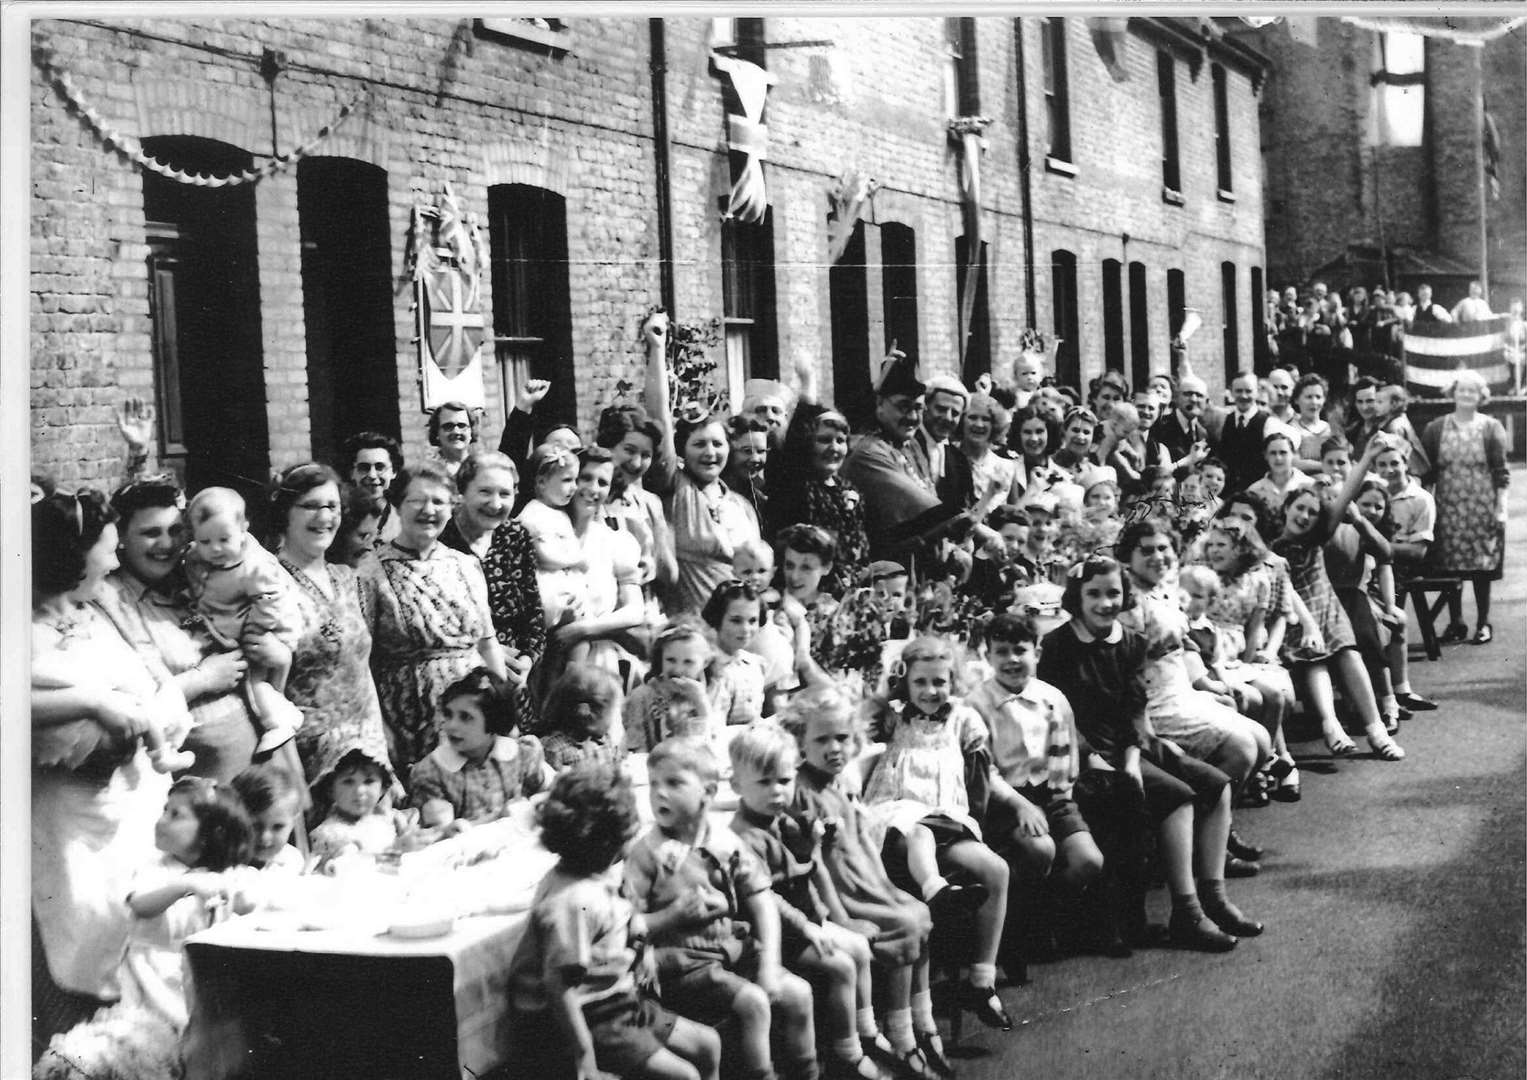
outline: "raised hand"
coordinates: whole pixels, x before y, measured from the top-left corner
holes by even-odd
[[[540,379],[531,379],[526,382],[523,392],[519,396],[518,405],[526,412],[533,412],[537,404],[541,402],[548,394],[551,384],[550,380]]]
[[[139,397],[133,396],[125,399],[115,411],[117,426],[130,452],[134,454],[145,452],[153,438],[155,415],[153,406]]]

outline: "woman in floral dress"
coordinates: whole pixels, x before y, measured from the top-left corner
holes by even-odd
[[[1437,513],[1435,539],[1430,555],[1432,564],[1441,570],[1472,579],[1476,607],[1475,644],[1487,644],[1494,635],[1489,620],[1492,582],[1502,576],[1508,469],[1505,459],[1506,436],[1501,422],[1477,411],[1489,398],[1488,384],[1476,372],[1461,372],[1449,392],[1455,404],[1454,411],[1427,424],[1421,442],[1429,460],[1435,464],[1431,474]],[[1462,619],[1462,597],[1455,593],[1450,604],[1450,625],[1442,639],[1460,641],[1468,635]]]

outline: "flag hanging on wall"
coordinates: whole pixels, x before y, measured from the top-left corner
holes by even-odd
[[[1489,319],[1470,322],[1414,324],[1403,338],[1406,385],[1412,394],[1422,397],[1439,397],[1453,381],[1459,368],[1468,368],[1478,372],[1490,386],[1492,393],[1505,393],[1511,385],[1512,371],[1505,357],[1506,334],[1510,316],[1496,316]]]
[[[413,269],[417,339],[420,358],[422,406],[427,412],[447,401],[459,401],[473,408],[484,408],[483,357],[488,336],[481,305],[482,244],[475,216],[464,212],[448,183],[439,206],[415,206],[409,258]]]

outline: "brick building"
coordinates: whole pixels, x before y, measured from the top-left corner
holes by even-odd
[[[1026,326],[1060,334],[1059,374],[1077,382],[1113,365],[1139,376],[1169,366],[1168,342],[1190,308],[1205,324],[1190,346],[1195,367],[1215,384],[1251,358],[1264,260],[1257,94],[1267,72],[1261,54],[1195,19],[829,19],[250,19],[52,20],[33,23],[31,376],[34,466],[67,482],[111,483],[121,454],[110,408],[127,393],[158,401],[164,458],[199,483],[254,484],[270,467],[333,454],[345,434],[368,426],[400,435],[410,456],[424,450],[420,360],[409,261],[417,204],[439,205],[448,182],[464,213],[482,221],[485,439],[495,439],[516,384],[531,374],[554,378],[546,414],[584,427],[640,365],[639,320],[665,298],[685,323],[722,318],[725,341],[712,354],[731,382],[817,365],[824,389],[852,414],[866,411],[870,366],[893,338],[928,370],[976,372],[1011,362]],[[188,174],[239,175],[315,139],[351,102],[354,111],[295,163],[244,184],[196,187],[139,167],[123,145]],[[735,147],[760,148],[768,212],[760,222],[722,221],[729,194],[748,161]],[[857,174],[877,182],[835,264],[828,256],[833,188]],[[757,63],[771,78],[763,131],[747,122],[746,86],[723,71],[731,58]],[[985,146],[950,135],[954,117],[970,118]],[[979,162],[979,194],[972,199],[967,153]]]
[[[1272,59],[1273,70],[1261,101],[1263,148],[1266,161],[1268,276],[1276,284],[1304,283],[1319,275],[1335,286],[1371,285],[1388,273],[1394,287],[1412,289],[1423,279],[1433,284],[1438,301],[1449,306],[1466,293],[1469,278],[1481,276],[1481,210],[1491,298],[1499,311],[1527,285],[1527,38],[1520,28],[1477,47],[1406,31],[1403,19],[1387,31],[1330,17],[1239,33]],[[1476,110],[1482,103],[1493,123],[1498,196],[1490,193],[1487,149]],[[1466,31],[1471,19],[1452,20],[1452,27]]]

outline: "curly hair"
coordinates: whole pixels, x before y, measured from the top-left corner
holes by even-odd
[[[855,750],[862,746],[865,736],[861,703],[843,687],[831,685],[808,688],[792,696],[784,708],[771,719],[778,722],[783,729],[795,737],[802,748],[810,722],[814,718],[828,716],[847,722],[856,735]]]
[[[699,640],[714,657],[714,650],[703,624],[694,614],[684,613],[672,619],[662,627],[654,637],[649,650],[649,680],[663,676],[663,653],[670,644],[688,640]]]
[[[626,435],[634,433],[648,438],[655,453],[661,441],[661,430],[651,418],[643,406],[636,404],[622,404],[607,407],[599,415],[594,441],[595,445],[612,450],[622,442]]]
[[[1001,612],[994,616],[987,624],[984,630],[984,643],[989,649],[999,642],[1015,646],[1027,644],[1037,645],[1041,639],[1037,626],[1031,617],[1013,612]]]
[[[694,433],[713,424],[722,427],[723,441],[729,448],[725,417],[719,414],[707,412],[692,418],[684,417],[676,420],[674,428],[674,449],[681,465],[683,464],[685,446]]]
[[[1116,543],[1114,550],[1119,562],[1127,564],[1137,546],[1145,538],[1158,535],[1165,536],[1171,541],[1174,551],[1179,550],[1181,546],[1181,536],[1168,519],[1161,516],[1151,515],[1129,523],[1123,530]]]
[[[370,449],[382,449],[386,451],[395,474],[404,469],[404,459],[399,442],[391,436],[375,431],[363,431],[349,437],[343,445],[343,471],[348,473],[352,470],[356,456],[360,451]]]
[[[171,474],[159,474],[130,481],[116,490],[111,497],[111,505],[124,529],[130,528],[134,515],[144,510],[173,508],[179,510],[184,509],[186,502],[184,490]]]
[[[441,695],[440,702],[442,708],[449,702],[461,698],[470,699],[483,715],[487,732],[493,735],[511,736],[515,729],[515,720],[508,696],[499,681],[484,667],[478,666],[459,679],[447,686]]]
[[[1253,491],[1242,489],[1223,496],[1221,505],[1215,516],[1219,519],[1224,519],[1229,517],[1235,505],[1245,506],[1251,510],[1255,518],[1254,525],[1258,538],[1265,541],[1274,525],[1274,515],[1272,510],[1261,496]]]
[[[330,482],[339,489],[341,482],[335,470],[321,463],[311,462],[293,466],[280,473],[276,478],[269,492],[271,530],[276,535],[283,533],[289,525],[291,511],[300,497]]]
[[[750,583],[734,580],[720,583],[708,599],[701,612],[701,619],[714,630],[719,630],[726,614],[727,609],[732,602],[739,599],[751,602],[758,612],[761,625],[767,615],[764,602],[758,589]]]
[[[835,562],[837,555],[837,543],[832,533],[818,526],[802,523],[798,523],[780,530],[776,537],[775,548],[782,553],[787,549],[803,555],[817,555],[825,565]]]
[[[248,863],[253,851],[253,830],[246,807],[235,788],[201,777],[185,777],[173,783],[167,798],[184,798],[199,822],[197,868],[218,872]]]
[[[478,438],[480,419],[480,412],[459,401],[447,401],[436,407],[430,414],[427,425],[428,442],[432,445],[438,445],[441,414],[448,411],[463,412],[468,416],[470,427],[470,435],[469,442],[475,443]]]
[[[497,451],[484,451],[469,455],[459,466],[455,479],[456,490],[463,495],[481,472],[491,469],[505,469],[515,478],[510,487],[518,487],[519,479],[518,469],[513,460],[507,455]]]
[[[84,581],[87,555],[99,540],[106,527],[116,521],[118,515],[101,492],[90,488],[83,488],[74,494],[55,493],[42,498],[31,506],[33,591],[36,595],[53,596],[74,590]]]
[[[627,844],[640,831],[640,821],[630,780],[620,768],[598,762],[583,762],[558,775],[539,811],[542,842],[546,849],[559,857],[567,870],[585,876],[596,874],[611,866],[622,854]]]
[[[1044,454],[1052,454],[1059,444],[1061,435],[1060,427],[1047,415],[1041,412],[1031,403],[1017,410],[1013,416],[1009,430],[1009,446],[1018,453],[1022,454],[1020,435],[1023,425],[1032,420],[1039,420],[1046,429],[1046,442]]]

